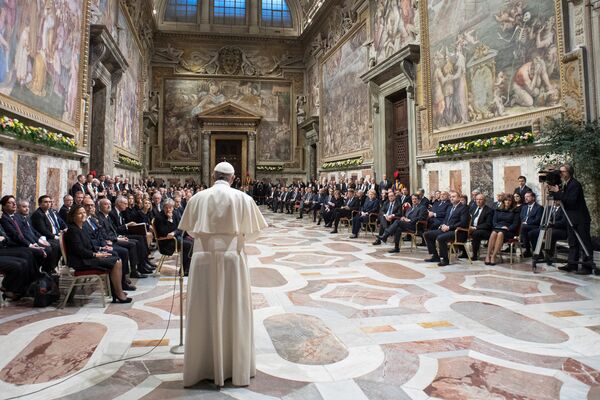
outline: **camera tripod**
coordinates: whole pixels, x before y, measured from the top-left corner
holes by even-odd
[[[573,231],[580,246],[584,253],[584,258],[591,261],[581,261],[577,260],[577,264],[589,264],[594,275],[598,275],[600,272],[595,264],[593,260],[593,255],[585,245],[578,231],[574,229],[572,222],[564,207],[563,203],[559,200],[554,200],[553,196],[547,196],[547,204],[544,208],[540,225],[540,230],[532,258],[532,270],[535,274],[537,271],[537,258],[540,254],[542,243],[543,241],[545,254],[548,255],[551,248],[553,226],[555,222],[557,207],[562,211],[569,227]]]

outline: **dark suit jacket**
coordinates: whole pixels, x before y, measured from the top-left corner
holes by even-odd
[[[71,189],[70,194],[74,197],[76,193],[80,191],[84,193],[85,195],[85,189],[83,185],[78,182],[75,182]]]
[[[3,213],[2,217],[0,218],[0,222],[8,238],[14,243],[15,247],[27,247],[34,242],[29,241],[25,236],[16,214],[14,216],[14,221],[7,213]]]
[[[397,201],[400,201],[403,205],[403,203],[407,203],[410,205],[412,205],[412,201],[411,196],[410,194],[405,196],[401,194],[397,195]]]
[[[409,224],[411,228],[411,230],[415,230],[417,222],[427,220],[428,216],[428,208],[420,204],[418,206],[410,208],[406,213],[405,217],[410,220]]]
[[[527,219],[527,225],[537,227],[540,225],[542,217],[543,211],[543,207],[536,203],[534,203],[528,216],[527,217],[527,212],[529,205],[525,204],[521,205],[520,215],[520,219],[521,223],[525,223],[525,219]]]
[[[16,214],[15,217],[17,221],[20,225],[21,230],[26,239],[31,243],[37,243],[41,236],[32,226],[29,219],[20,214]],[[53,239],[53,237],[49,237],[48,239]]]
[[[103,234],[104,240],[109,240],[113,242],[117,241],[119,235],[116,228],[113,223],[111,218],[99,212],[96,214],[100,228]]]
[[[31,223],[34,229],[42,235],[49,239],[53,239],[55,236],[52,231],[52,225],[47,215],[39,207],[31,216]],[[60,230],[60,226],[57,226],[57,229]]]
[[[452,231],[459,227],[462,228],[467,228],[469,223],[468,219],[469,217],[468,208],[466,205],[459,203],[455,208],[453,212],[452,211],[453,206],[450,206],[447,211],[446,215],[444,219],[443,224],[448,226],[450,229]]]
[[[97,219],[93,218],[93,219],[88,218],[88,220],[84,223],[83,228],[84,233],[88,236],[94,247],[98,248],[107,246],[107,244],[102,231],[99,223]]]
[[[532,189],[526,185],[522,188],[520,186],[516,188],[515,189],[513,193],[518,194],[523,198],[526,193],[532,191]]]
[[[120,220],[116,209],[112,209],[109,214],[109,218],[110,218],[118,234],[124,235],[128,233],[128,230],[126,226],[126,222],[122,214]]]
[[[357,196],[355,196],[347,202],[346,205],[350,210],[351,211],[358,211],[360,208],[360,201]]]
[[[476,229],[479,230],[487,230],[491,231],[493,226],[493,215],[494,213],[492,209],[486,205],[484,205],[478,218]],[[475,211],[479,208],[476,207],[471,213],[471,225],[473,225]]]
[[[504,210],[499,208],[495,210],[493,220],[493,227],[496,229],[500,229],[504,226],[508,227],[509,232],[516,234],[516,230],[518,229],[520,220],[519,214],[512,210]]]
[[[443,202],[441,201],[437,203],[431,208],[431,212],[435,213],[436,214],[433,218],[433,220],[439,223],[442,223],[445,219],[446,215],[448,211],[451,207],[451,201],[447,200]]]
[[[63,205],[60,209],[59,211],[59,215],[60,217],[65,223],[66,225],[68,213],[70,209]]]
[[[174,217],[172,222],[169,222],[163,211],[155,219],[156,233],[159,239],[167,236],[170,232],[175,232],[177,238],[181,238],[181,232],[177,229],[179,221]],[[175,240],[158,240],[159,252],[166,255],[172,255],[175,251]]]
[[[403,214],[403,203],[400,202],[399,198],[396,198],[392,207],[392,216],[396,217],[397,218],[401,217]],[[383,204],[380,209],[380,213],[381,215],[385,215],[388,211],[390,204],[389,200],[386,200]]]
[[[374,200],[367,198],[367,199],[361,209],[362,212],[371,213],[378,213],[379,211],[379,202],[377,198]]]
[[[589,223],[591,220],[590,214],[585,200],[582,186],[576,179],[571,178],[567,184],[563,186],[562,190],[553,194],[554,195],[554,199],[562,201],[564,208],[568,216],[574,225],[578,225],[585,222]]]

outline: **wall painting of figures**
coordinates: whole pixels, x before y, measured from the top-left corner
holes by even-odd
[[[322,65],[321,96],[322,156],[325,160],[347,156],[372,148],[372,136],[369,126],[369,89],[360,77],[367,69],[367,56],[364,44],[367,37],[366,28],[363,24],[342,44],[331,52],[324,61]]]
[[[371,4],[371,23],[373,44],[371,57],[374,57],[377,63],[380,63],[395,53],[407,44],[414,43],[418,40],[419,32],[419,23],[418,0],[373,0]]]
[[[428,15],[432,120],[434,132],[441,132],[501,118],[526,114],[558,106],[561,99],[559,54],[555,0],[442,0],[428,3]]]
[[[142,96],[140,83],[142,63],[141,47],[132,27],[130,23],[130,19],[123,7],[119,7],[118,24],[120,28],[118,36],[118,44],[121,51],[128,62],[129,66],[123,75],[117,87],[117,99],[115,117],[115,145],[118,149],[135,158],[139,157],[140,143],[141,119],[142,115],[141,110],[141,102]]]
[[[253,81],[225,79],[168,79],[164,80],[163,121],[162,129],[163,141],[163,160],[170,163],[187,162],[200,159],[199,148],[197,115],[221,104],[230,101],[254,113],[262,116],[262,120],[257,130],[256,156],[258,161],[267,162],[288,162],[292,160],[291,96],[291,82],[286,82],[253,80]]]
[[[81,114],[81,85],[83,77],[83,66],[86,60],[82,59],[86,18],[86,2],[79,0],[54,0],[38,1],[0,0],[0,107],[61,131],[76,135],[79,130]]]
[[[117,40],[117,30],[116,21],[118,13],[118,0],[91,0],[90,17],[90,23],[93,25],[105,25],[115,40]]]

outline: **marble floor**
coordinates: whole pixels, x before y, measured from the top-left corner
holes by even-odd
[[[362,233],[359,239],[350,240],[344,227],[337,236],[307,220],[263,211],[271,225],[257,241],[246,246],[251,268],[258,374],[248,388],[227,387],[217,393],[208,385],[188,390],[182,389],[182,356],[170,354],[170,347],[179,343],[179,301],[172,259],[159,277],[140,280],[132,304],[102,307],[97,299],[80,307],[71,305],[63,310],[31,308],[25,304],[9,303],[0,310],[0,398],[60,399],[231,399],[340,400],[427,399],[600,399],[600,278],[567,275],[549,266],[534,276],[526,264],[487,266],[462,260],[442,269],[422,261],[426,256],[422,246],[412,252],[406,245],[399,254],[388,254],[389,246],[372,247],[372,236]],[[92,370],[88,367],[108,363]]]

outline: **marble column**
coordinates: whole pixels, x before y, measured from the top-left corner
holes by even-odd
[[[252,179],[256,179],[256,131],[248,131],[248,162],[247,171]]]
[[[202,131],[202,156],[201,160],[202,166],[202,183],[209,185],[210,183],[210,139],[211,131]]]

